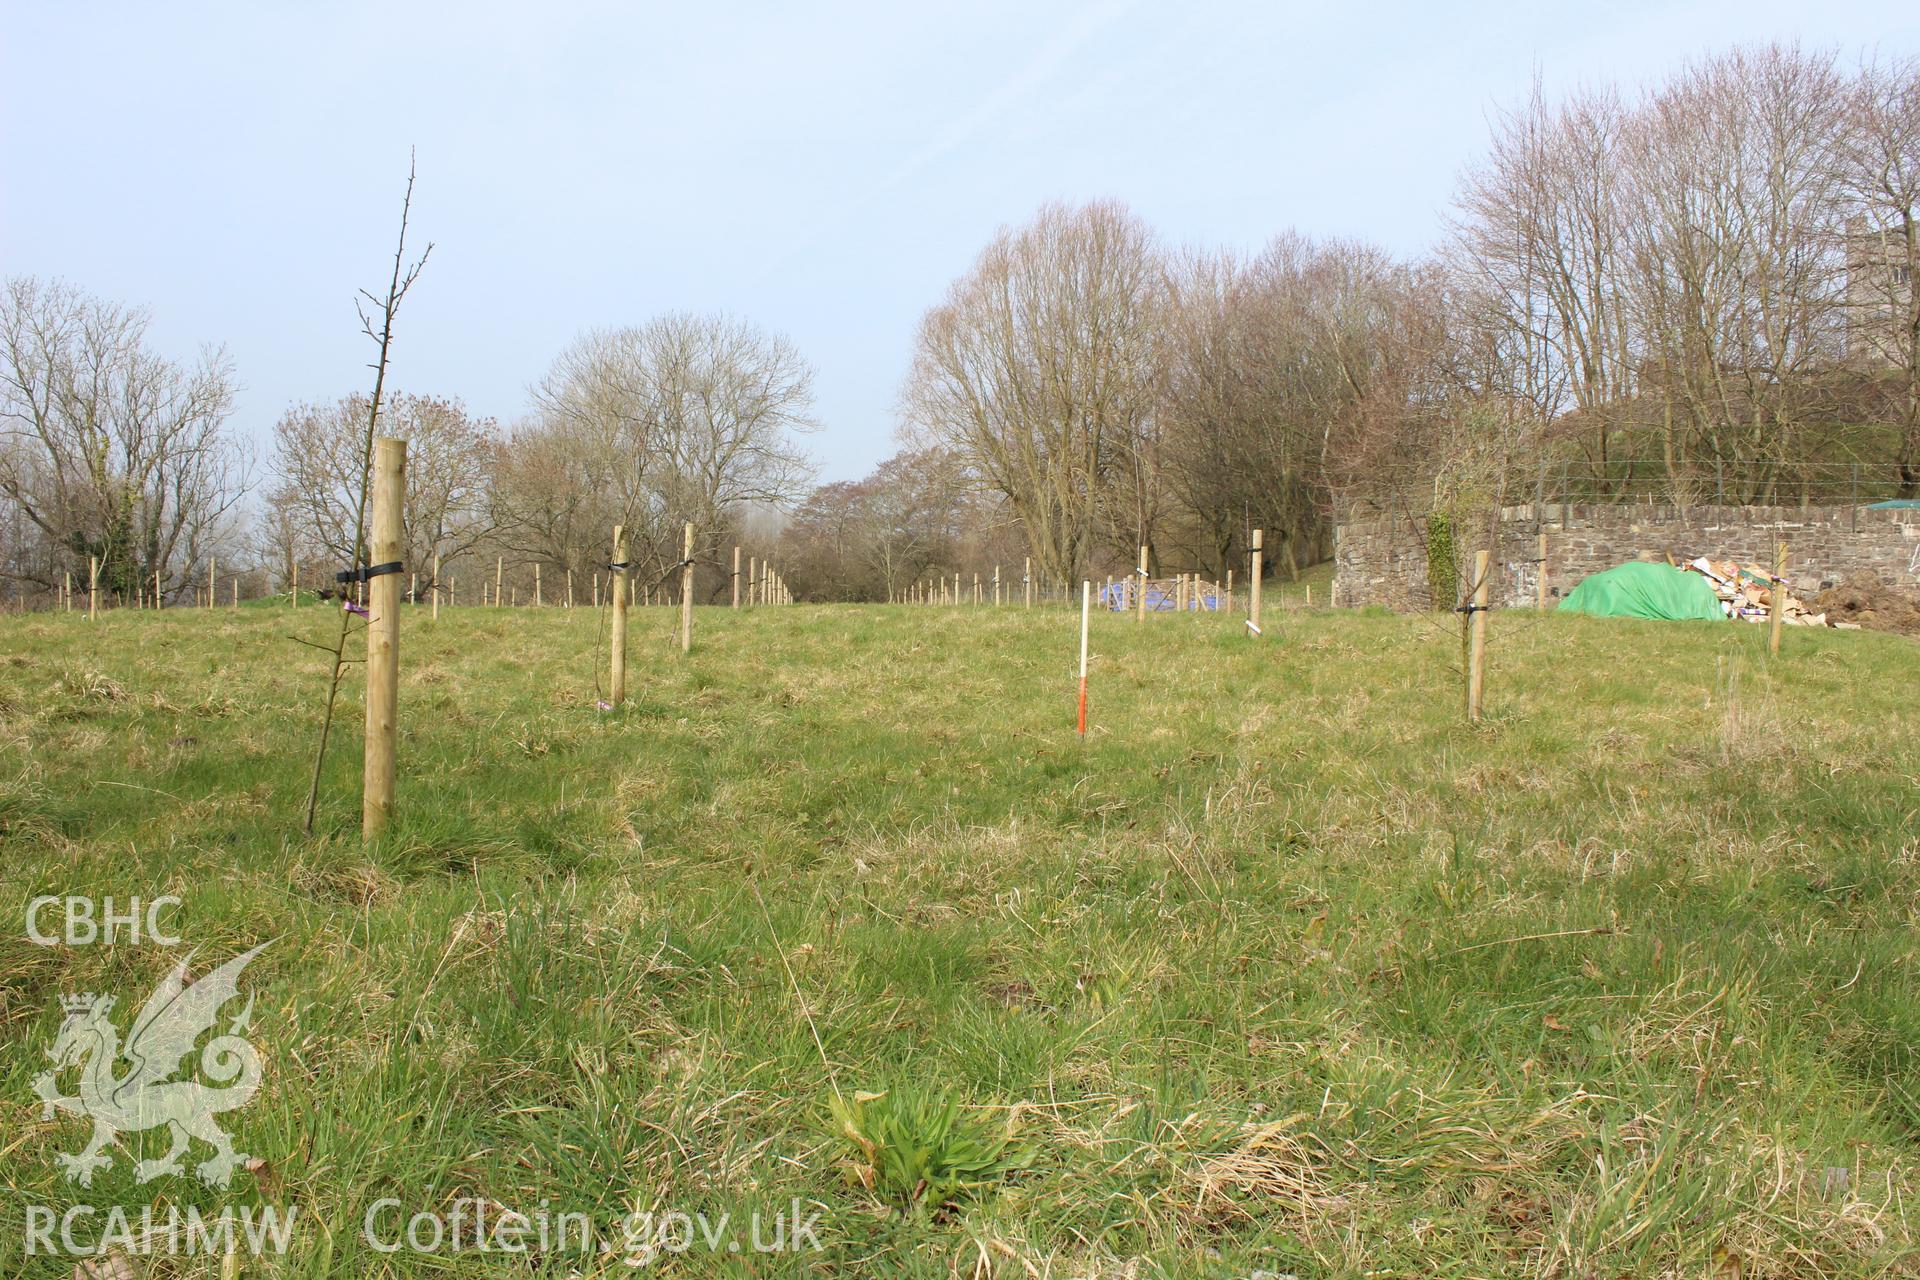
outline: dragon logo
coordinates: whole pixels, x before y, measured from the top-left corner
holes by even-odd
[[[263,943],[189,984],[187,977],[191,955],[174,967],[151,994],[133,1024],[124,1047],[110,1016],[115,998],[88,993],[61,997],[66,1015],[48,1055],[54,1066],[34,1079],[45,1119],[52,1120],[57,1108],[92,1119],[93,1135],[82,1152],[59,1155],[68,1179],[89,1187],[95,1171],[112,1163],[105,1149],[120,1133],[169,1128],[172,1146],[164,1156],[136,1163],[137,1182],[183,1172],[183,1157],[195,1137],[214,1149],[214,1156],[197,1166],[198,1176],[210,1186],[227,1187],[234,1170],[249,1158],[215,1122],[215,1115],[242,1107],[256,1092],[262,1075],[259,1053],[242,1036],[252,1015],[252,996],[227,1028],[200,1051],[199,1069],[220,1087],[210,1087],[193,1080],[172,1080],[202,1034],[216,1026],[220,1009],[237,996],[239,975],[267,944]],[[60,1095],[57,1079],[61,1071],[81,1065],[76,1097]],[[123,1056],[129,1065],[123,1075],[114,1072]]]

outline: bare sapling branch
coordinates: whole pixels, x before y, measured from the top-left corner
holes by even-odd
[[[404,194],[392,274],[384,300],[363,289],[356,303],[363,333],[377,344],[378,358],[370,365],[375,375],[362,441],[353,526],[353,554],[350,572],[357,574],[367,567],[366,517],[376,431],[382,407],[396,314],[404,297],[418,278],[432,250],[432,242],[410,266],[406,261],[406,242],[416,167],[410,156],[409,173]],[[313,834],[323,769],[342,677],[349,662],[345,655],[356,617],[350,591],[343,594],[337,633],[332,646],[322,646],[332,659],[303,825],[304,833]],[[371,315],[367,309],[369,304],[376,309]]]

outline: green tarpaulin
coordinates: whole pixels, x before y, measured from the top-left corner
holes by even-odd
[[[1559,604],[1559,610],[1605,616],[1676,620],[1724,620],[1726,616],[1717,594],[1702,576],[1662,563],[1637,562],[1625,564],[1584,578]]]

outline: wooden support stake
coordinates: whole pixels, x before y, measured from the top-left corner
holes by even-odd
[[[156,568],[154,573],[155,593],[155,606],[156,610],[162,607],[161,584],[161,570]]]
[[[1143,623],[1146,615],[1147,581],[1148,565],[1148,547],[1142,543],[1139,548],[1138,575],[1139,592],[1136,602],[1136,623]]]
[[[1023,580],[1025,603],[1025,608],[1031,608],[1033,603],[1033,590],[1031,556],[1027,556],[1024,563]]]
[[[504,562],[503,557],[497,557],[496,570],[496,580],[494,588],[493,603],[495,607],[499,607],[504,597],[503,589],[504,581]]]
[[[1785,579],[1788,553],[1786,541],[1779,538],[1776,542],[1773,575],[1775,580],[1770,589],[1770,618],[1768,647],[1770,656],[1777,656],[1780,651],[1784,620]]]
[[[1229,566],[1226,576],[1224,608],[1225,612],[1230,613],[1234,612],[1234,570]]]
[[[681,645],[683,653],[691,650],[693,619],[694,581],[693,553],[694,549],[694,525],[689,522],[684,525],[681,601]]]
[[[217,557],[210,555],[208,573],[208,592],[206,608],[210,611],[215,607],[216,599],[216,579]]]
[[[231,607],[236,610],[239,608],[239,579],[236,577],[232,579],[232,592]]]
[[[1477,723],[1481,720],[1481,706],[1484,687],[1486,640],[1486,615],[1490,599],[1490,552],[1484,550],[1474,553],[1474,586],[1469,613],[1469,653],[1467,695],[1467,713],[1470,721]]]
[[[1548,605],[1548,578],[1547,535],[1543,530],[1537,534],[1537,581],[1536,600],[1538,612],[1546,612]]]
[[[437,621],[440,607],[440,599],[442,591],[441,582],[441,557],[437,551],[434,556],[430,585],[432,618]]]
[[[99,562],[97,556],[90,556],[89,582],[88,589],[88,617],[90,621],[95,620],[97,616],[98,582],[98,572]]]
[[[740,548],[737,544],[733,549],[731,580],[731,607],[736,610],[740,608],[741,600],[740,563],[741,557]]]
[[[1264,573],[1263,558],[1263,530],[1256,529],[1252,531],[1249,574],[1249,607],[1246,625],[1250,634],[1256,637],[1262,635],[1261,624],[1262,582]]]
[[[397,766],[397,699],[399,674],[400,580],[396,572],[372,578],[369,592],[366,663],[367,679],[362,832],[363,840],[375,839],[387,829],[393,809]],[[397,561],[403,557],[406,442],[382,437],[374,442],[369,554],[374,565]]]
[[[535,591],[534,604],[537,608],[543,604],[542,590],[542,565],[537,561],[534,565]]]
[[[1087,712],[1088,636],[1089,632],[1091,588],[1091,580],[1083,580],[1082,609],[1079,656],[1078,723],[1078,734],[1083,740],[1086,732]]]
[[[626,690],[626,649],[628,600],[630,589],[626,571],[616,567],[610,573],[611,619],[610,650],[611,656],[609,700],[611,706],[617,708],[623,704]],[[612,565],[625,565],[628,558],[628,537],[624,526],[616,525],[613,530]]]

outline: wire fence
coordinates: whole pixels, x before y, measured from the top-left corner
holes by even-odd
[[[1467,486],[1479,497],[1508,505],[1523,503],[1767,507],[1866,506],[1883,501],[1920,500],[1920,458],[1913,462],[1758,459],[1714,459],[1699,461],[1639,458],[1525,460],[1471,471],[1431,464],[1392,465],[1368,469],[1342,488],[1338,503],[1348,518],[1381,512],[1429,509]]]

